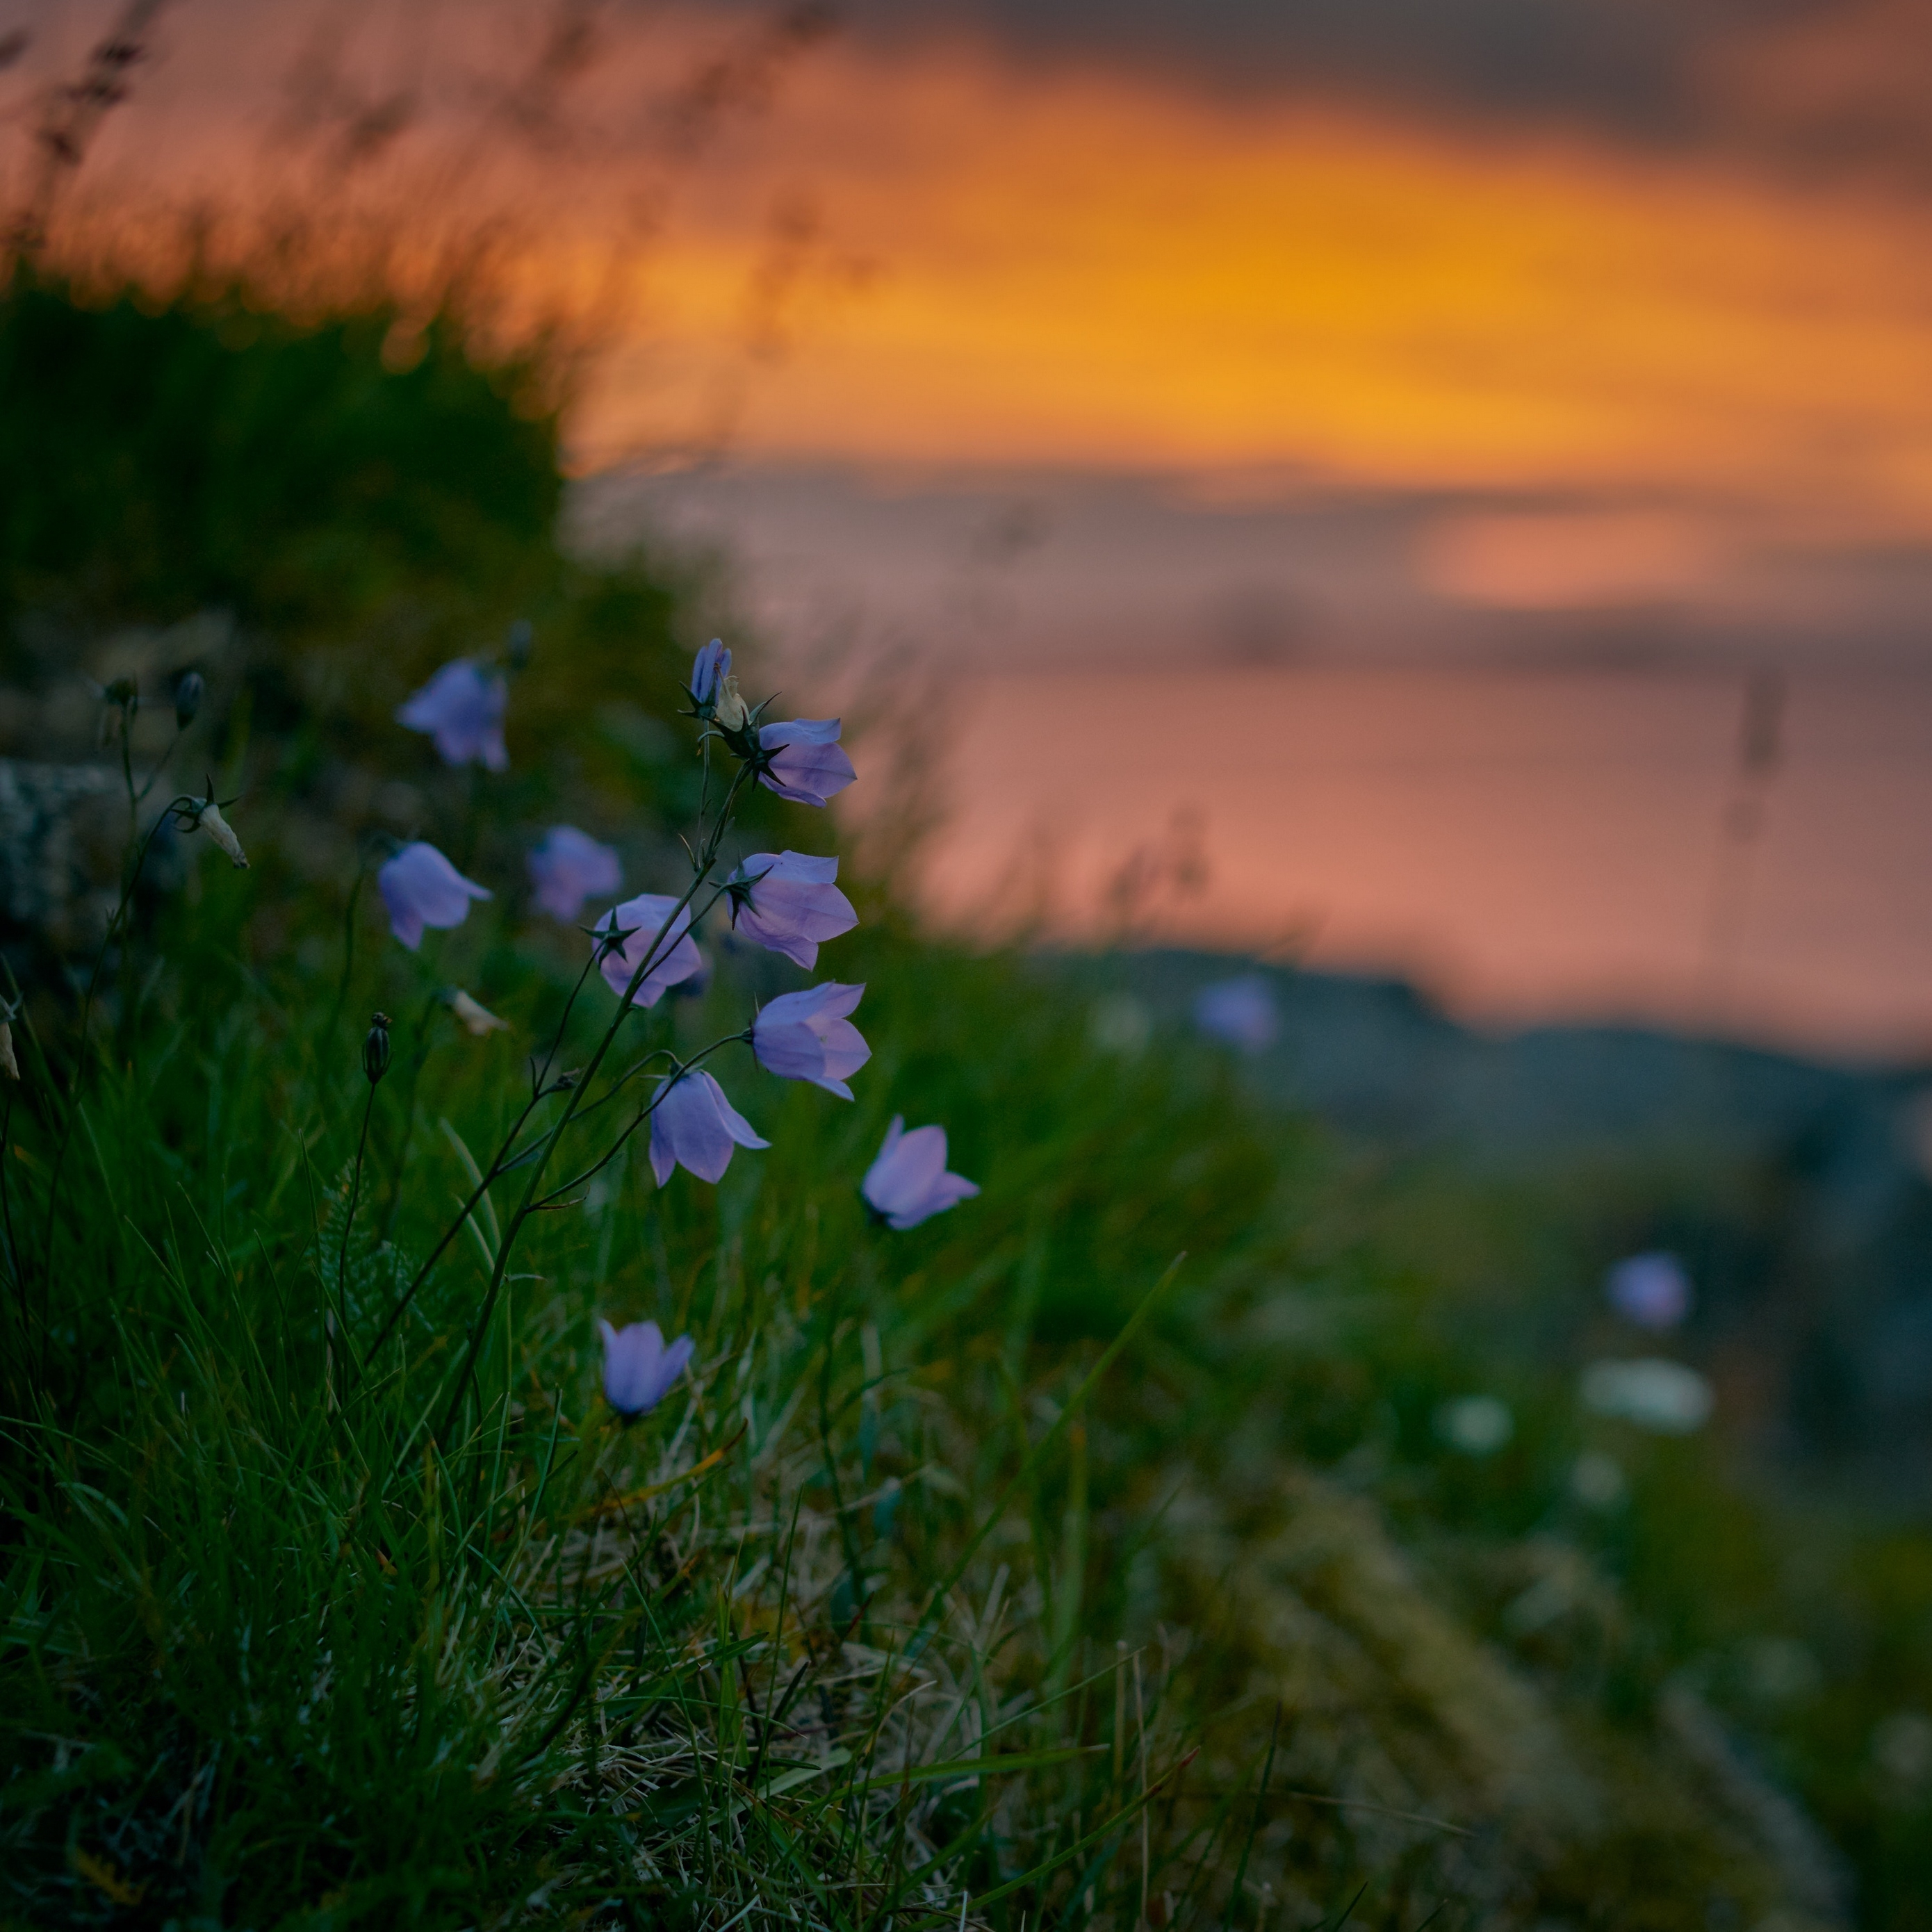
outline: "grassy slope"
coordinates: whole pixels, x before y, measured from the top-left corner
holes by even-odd
[[[1306,1924],[1361,1895],[1355,1922],[1674,1926],[1829,1922],[1834,1879],[1812,1834],[1712,1713],[1749,1720],[1860,1853],[1865,1923],[1922,1925],[1924,1797],[1882,1785],[1865,1742],[1892,1700],[1930,1701],[1923,1541],[1806,1539],[1807,1571],[1706,1445],[1614,1441],[1634,1482],[1628,1505],[1593,1513],[1568,1487],[1583,1435],[1560,1382],[1483,1345],[1460,1282],[1516,1267],[1536,1208],[1347,1170],[1316,1132],[1257,1115],[1215,1058],[1174,1041],[1126,1061],[1089,1046],[1084,1006],[1013,960],[968,959],[915,939],[878,901],[821,968],[869,986],[860,1019],[875,1050],[852,1106],[728,1064],[725,1084],[773,1144],[712,1189],[626,1158],[526,1240],[461,1428],[426,1454],[422,1432],[478,1298],[490,1228],[465,1234],[358,1384],[328,1324],[367,1340],[524,1093],[523,1055],[556,1022],[582,942],[524,914],[519,854],[556,817],[619,839],[633,886],[670,884],[692,794],[676,599],[646,576],[576,568],[548,548],[550,444],[443,340],[411,376],[377,373],[382,318],[232,350],[192,318],[72,317],[46,296],[8,319],[6,398],[64,341],[75,398],[142,354],[202,398],[160,436],[97,420],[85,457],[124,478],[86,542],[10,518],[8,595],[77,627],[226,599],[244,619],[186,758],[245,778],[246,874],[196,855],[188,887],[116,968],[86,1054],[68,1000],[43,991],[6,1154],[6,1648],[0,1657],[0,1910],[19,1922],[479,1924],[510,1917],[722,1925],[740,1912],[844,1925],[975,1922]],[[514,694],[508,777],[442,774],[388,713],[428,668],[527,612],[539,641]],[[350,896],[367,832],[436,838],[500,896],[414,960]],[[982,1197],[910,1235],[868,1226],[855,1185],[893,1112],[944,1122]],[[596,1394],[596,1315],[688,1328],[700,1344],[691,1386],[626,1430]],[[259,450],[296,383],[312,426],[340,406],[363,430],[309,434],[304,493],[248,492],[248,464],[174,465],[188,422],[248,420],[230,444]],[[798,978],[767,956],[724,954],[710,992],[632,1025],[689,1042]],[[1762,1639],[1802,1634],[1827,1658],[1837,1691],[1768,1711],[1732,1680]],[[398,1015],[396,1066],[376,1096],[363,1199],[336,1282],[362,1100],[358,1035],[374,1006]],[[1474,1387],[1508,1394],[1520,1426],[1502,1455],[1474,1462],[1436,1439],[1439,1402]],[[434,1000],[445,980],[476,992],[513,1030],[472,1041]],[[1082,1406],[1073,1396],[1180,1250],[1190,1256]],[[747,841],[823,847],[823,820],[764,807]],[[172,534],[146,564],[124,533],[155,524],[155,467],[171,476]],[[46,1209],[70,1076],[82,1093],[53,1214]]]

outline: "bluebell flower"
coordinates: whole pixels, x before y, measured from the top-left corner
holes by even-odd
[[[1268,981],[1258,974],[1247,974],[1212,983],[1200,989],[1194,1004],[1196,1026],[1204,1034],[1248,1054],[1264,1051],[1275,1042],[1280,1032],[1280,1016],[1274,996]]]
[[[667,1346],[657,1324],[649,1321],[616,1330],[607,1319],[598,1322],[604,1348],[604,1388],[610,1406],[629,1420],[654,1409],[680,1376],[694,1352],[694,1344],[690,1336],[682,1336]]]
[[[574,923],[586,898],[607,896],[622,889],[622,866],[616,851],[572,826],[554,826],[527,856],[526,865],[537,905],[560,921]]]
[[[449,765],[459,766],[479,760],[493,772],[507,770],[508,761],[502,731],[507,698],[506,680],[472,660],[462,658],[443,665],[395,714],[397,721],[410,729],[430,734],[439,755]]]
[[[678,1164],[707,1182],[718,1182],[728,1168],[735,1145],[760,1150],[770,1146],[732,1107],[715,1078],[699,1069],[677,1075],[660,1088],[651,1117],[650,1162],[659,1186],[664,1185]]]
[[[425,926],[448,929],[464,922],[471,900],[488,900],[493,896],[489,890],[463,876],[440,850],[424,841],[406,844],[377,871],[377,884],[390,916],[392,931],[398,940],[413,951],[419,947]]]
[[[824,806],[830,798],[855,781],[856,771],[839,743],[841,720],[799,719],[758,727],[759,781],[782,798],[808,806]]]
[[[719,682],[730,674],[733,653],[715,638],[697,652],[688,688],[694,704],[701,714],[707,712],[716,703]]]
[[[947,1141],[944,1129],[934,1124],[905,1132],[902,1115],[892,1119],[879,1154],[862,1182],[861,1194],[872,1210],[893,1229],[904,1231],[981,1192],[976,1184],[946,1170]]]
[[[854,1097],[844,1079],[872,1057],[869,1046],[847,1018],[860,1001],[865,987],[828,982],[802,992],[784,994],[769,1002],[758,1014],[752,1028],[753,1051],[763,1067],[780,1077],[807,1081],[848,1100]]]
[[[1638,1254],[1619,1261],[1608,1270],[1605,1280],[1606,1297],[1618,1312],[1636,1325],[1655,1330],[1666,1330],[1679,1325],[1688,1314],[1692,1300],[1691,1284],[1682,1263],[1675,1254],[1659,1251]]]
[[[608,985],[621,998],[638,968],[649,954],[653,962],[632,998],[633,1005],[654,1006],[666,989],[700,971],[703,958],[689,933],[689,910],[670,896],[644,894],[623,902],[604,915],[593,929],[599,936],[600,969]],[[675,910],[676,916],[662,939],[658,934]],[[628,934],[620,946],[604,935]]]
[[[819,944],[851,930],[858,922],[850,902],[835,884],[839,861],[787,851],[780,854],[759,854],[746,857],[727,882],[734,928],[808,970],[814,968]]]

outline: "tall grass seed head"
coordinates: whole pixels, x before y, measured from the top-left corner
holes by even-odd
[[[845,1078],[870,1059],[872,1050],[848,1017],[861,1000],[865,986],[828,982],[772,1000],[758,1012],[752,1030],[754,1052],[762,1066],[778,1077],[806,1081],[849,1101],[854,1097]]]
[[[819,944],[853,929],[859,922],[850,902],[835,884],[839,861],[787,851],[778,854],[759,854],[746,857],[726,882],[734,928],[809,971],[815,967]]]

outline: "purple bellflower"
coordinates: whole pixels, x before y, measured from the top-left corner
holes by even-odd
[[[654,1321],[629,1325],[619,1330],[606,1319],[598,1322],[604,1348],[604,1388],[610,1406],[629,1421],[653,1410],[680,1376],[694,1352],[694,1344],[689,1335],[681,1336],[668,1346]]]
[[[526,863],[536,904],[557,920],[574,923],[586,898],[605,896],[621,889],[622,872],[618,853],[573,826],[556,826],[549,830],[542,842],[528,854]]]
[[[421,840],[404,846],[377,871],[377,885],[388,911],[394,937],[412,951],[419,947],[425,927],[452,928],[464,922],[471,900],[489,900],[491,892],[463,876],[439,849]]]
[[[733,653],[716,638],[697,652],[688,688],[694,705],[702,716],[708,713],[716,701],[721,682],[730,674]]]
[[[902,1115],[892,1119],[880,1152],[862,1183],[861,1194],[872,1210],[896,1230],[904,1231],[981,1192],[976,1184],[946,1171],[947,1142],[944,1128],[932,1124],[905,1132]]]
[[[782,798],[808,806],[824,806],[832,796],[855,781],[856,772],[848,757],[838,744],[842,721],[801,719],[760,726],[757,731],[759,781]]]
[[[689,910],[669,896],[644,894],[620,904],[598,922],[595,932],[601,936],[622,932],[628,934],[620,946],[600,936],[601,970],[607,982],[621,999],[637,969],[650,952],[653,962],[633,995],[632,1004],[652,1006],[668,988],[699,972],[704,965],[701,955],[689,934]],[[662,940],[658,935],[676,908],[676,919]]]
[[[502,733],[507,698],[506,680],[468,658],[459,658],[442,666],[395,714],[397,721],[411,729],[431,735],[438,754],[448,765],[459,766],[479,760],[493,772],[506,770],[509,762]]]
[[[678,1164],[705,1180],[716,1184],[728,1168],[735,1145],[759,1150],[770,1146],[731,1106],[716,1080],[708,1072],[698,1069],[681,1073],[660,1088],[651,1116],[650,1157],[658,1185],[664,1186]]]
[[[1618,1261],[1606,1272],[1604,1292],[1612,1307],[1625,1318],[1641,1327],[1660,1332],[1676,1328],[1688,1316],[1692,1299],[1691,1285],[1682,1264],[1676,1255],[1662,1251],[1642,1253]]]
[[[1266,980],[1256,974],[1213,982],[1201,989],[1194,1004],[1194,1021],[1200,1032],[1248,1054],[1261,1052],[1273,1045],[1280,1034],[1280,1016],[1273,992]]]
[[[745,860],[727,881],[734,927],[766,947],[784,956],[808,971],[815,966],[819,944],[853,929],[858,920],[848,898],[835,886],[838,860],[787,852],[778,854],[756,854]]]
[[[871,1049],[847,1017],[859,1004],[865,987],[830,982],[774,999],[760,1010],[752,1026],[752,1043],[755,1056],[765,1070],[780,1077],[807,1081],[848,1100],[854,1097],[845,1079],[871,1058]]]

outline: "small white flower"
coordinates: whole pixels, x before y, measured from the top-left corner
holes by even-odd
[[[231,861],[236,869],[247,868],[250,864],[238,838],[224,817],[220,804],[216,799],[212,776],[207,779],[208,794],[206,797],[185,796],[176,800],[172,808],[179,827],[184,831],[203,830]]]

